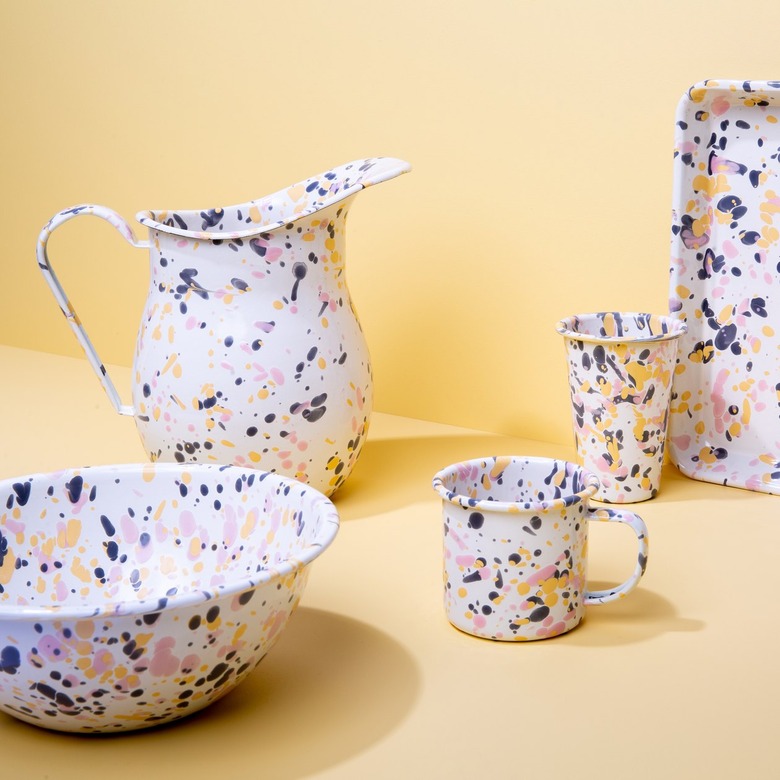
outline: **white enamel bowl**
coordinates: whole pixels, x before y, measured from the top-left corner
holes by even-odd
[[[236,467],[189,464],[148,464],[86,468],[0,481],[0,710],[35,725],[64,731],[97,732],[137,729],[178,719],[203,708],[232,689],[254,669],[281,634],[304,589],[311,563],[334,540],[340,523],[334,505],[315,489],[284,477]]]

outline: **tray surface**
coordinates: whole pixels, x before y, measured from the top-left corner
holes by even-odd
[[[676,115],[670,294],[670,311],[688,323],[688,331],[681,339],[671,407],[668,446],[672,460],[688,477],[780,495],[780,81],[737,81],[709,80],[693,86],[681,99]]]

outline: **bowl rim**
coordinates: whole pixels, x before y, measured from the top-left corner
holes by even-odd
[[[107,617],[140,616],[208,602],[253,590],[263,584],[280,579],[302,569],[318,557],[334,540],[341,525],[336,506],[318,490],[295,479],[271,472],[224,464],[174,463],[144,463],[101,465],[70,468],[48,472],[39,472],[0,480],[0,491],[11,490],[14,483],[37,478],[42,480],[89,473],[105,473],[113,475],[140,474],[145,470],[166,473],[204,472],[229,470],[237,475],[253,476],[260,482],[268,482],[297,491],[302,497],[306,492],[313,495],[313,506],[322,514],[322,524],[314,540],[276,566],[270,566],[250,576],[245,576],[212,588],[187,590],[133,601],[119,600],[100,605],[81,604],[77,605],[38,605],[0,604],[0,620],[78,620]]]

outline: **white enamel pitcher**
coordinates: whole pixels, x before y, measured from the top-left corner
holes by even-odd
[[[291,476],[330,496],[350,474],[365,439],[373,400],[371,368],[367,346],[349,296],[345,276],[345,220],[353,198],[363,189],[411,170],[407,162],[391,158],[372,158],[348,163],[256,201],[230,207],[187,211],[143,211],[136,217],[149,231],[149,241],[138,241],[128,223],[114,211],[97,205],[79,205],[56,214],[42,230],[37,244],[37,263],[116,411],[133,416],[150,460],[212,462],[254,467]],[[111,223],[130,244],[150,250],[151,276],[148,297],[138,333],[133,368],[132,406],[124,405],[51,266],[47,252],[48,238],[58,226],[79,215],[94,215]]]

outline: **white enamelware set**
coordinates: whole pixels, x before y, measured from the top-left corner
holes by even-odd
[[[369,158],[342,165],[263,198],[236,206],[182,211],[143,211],[136,216],[148,234],[140,241],[124,218],[104,206],[80,205],[60,212],[44,227],[37,244],[37,263],[116,411],[133,417],[151,463],[90,468],[6,479],[0,488],[0,709],[31,724],[67,731],[96,732],[136,729],[177,719],[207,705],[242,681],[275,642],[300,598],[311,562],[333,541],[339,518],[329,497],[348,477],[366,439],[373,399],[370,358],[345,280],[345,220],[352,201],[361,190],[409,171],[409,164],[393,158]],[[780,494],[780,451],[777,282],[780,196],[772,187],[779,168],[780,82],[709,81],[693,86],[679,102],[675,143],[670,315],[613,311],[569,316],[556,325],[565,343],[578,463],[514,455],[485,457],[450,465],[433,478],[443,504],[445,608],[449,622],[466,633],[495,640],[524,641],[559,636],[581,623],[586,606],[620,599],[636,586],[646,567],[649,535],[642,519],[623,508],[591,505],[593,499],[615,505],[652,499],[659,490],[666,439],[673,463],[693,478]],[[131,404],[124,404],[52,268],[47,245],[54,229],[85,214],[106,220],[133,246],[149,250],[150,286],[136,341]],[[625,583],[603,592],[587,589],[587,532],[590,519],[628,524],[639,540],[634,572]]]

